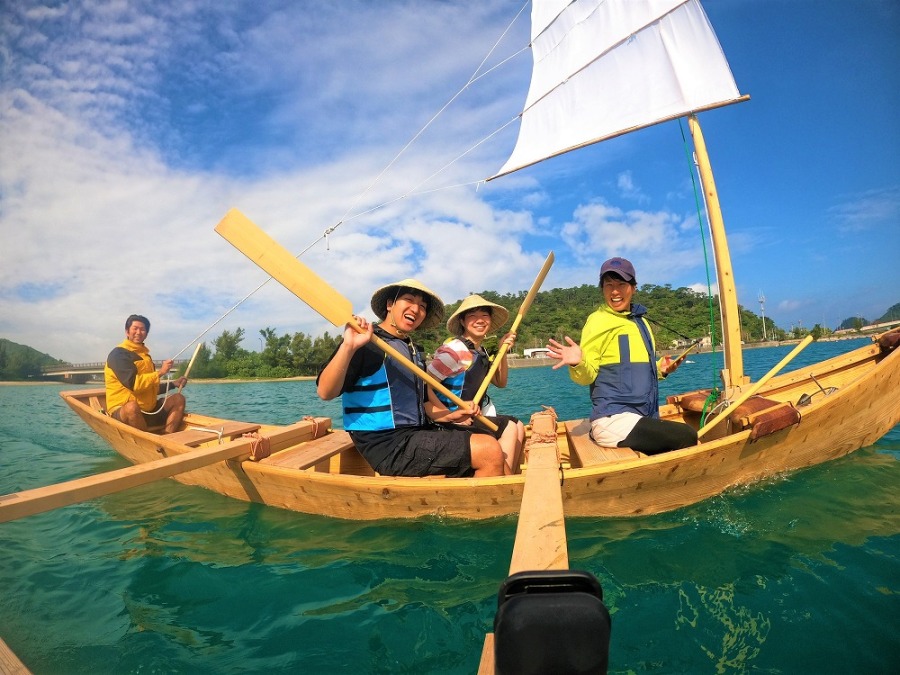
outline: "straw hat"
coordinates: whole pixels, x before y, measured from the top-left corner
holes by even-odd
[[[455,335],[462,335],[464,331],[462,324],[463,315],[467,312],[474,309],[483,307],[488,308],[491,314],[491,320],[490,331],[496,331],[505,324],[509,316],[509,311],[505,308],[498,304],[488,301],[479,295],[471,295],[464,299],[460,305],[448,320],[446,325],[449,332]]]
[[[428,307],[425,318],[418,328],[423,329],[431,328],[439,324],[444,316],[444,303],[438,295],[416,280],[409,278],[381,287],[373,294],[370,305],[373,311],[380,320],[384,320],[387,315],[387,302],[396,298],[401,288],[408,288],[420,292],[428,298]]]

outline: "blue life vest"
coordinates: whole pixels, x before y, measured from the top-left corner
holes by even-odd
[[[346,383],[342,394],[343,420],[344,428],[349,431],[378,431],[422,426],[427,423],[423,407],[424,397],[424,382],[373,345],[367,345],[355,353],[351,362],[351,370],[358,367],[360,375],[355,381]],[[413,362],[420,368],[424,369],[424,359],[420,347],[377,328],[376,333],[386,342],[403,354],[410,354]]]

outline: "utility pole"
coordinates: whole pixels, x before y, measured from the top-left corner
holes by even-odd
[[[763,340],[767,342],[767,337],[765,319],[764,307],[766,299],[761,289],[758,295],[758,300],[760,305],[763,327]]]

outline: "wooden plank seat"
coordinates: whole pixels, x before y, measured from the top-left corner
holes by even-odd
[[[579,459],[581,467],[592,466],[606,462],[623,459],[636,459],[642,455],[630,448],[616,447],[606,447],[597,445],[590,437],[590,419],[585,419],[568,421],[564,423],[572,449]]]
[[[209,427],[189,426],[184,430],[163,436],[168,440],[191,447],[195,447],[205,442],[212,441],[226,442],[244,434],[254,432],[260,428],[259,424],[240,422],[227,422],[223,424],[210,425]]]
[[[260,460],[258,463],[298,469],[307,469],[329,459],[333,456],[345,451],[355,448],[347,431],[337,430],[322,437],[304,443],[294,448],[288,449],[274,453],[270,456]]]

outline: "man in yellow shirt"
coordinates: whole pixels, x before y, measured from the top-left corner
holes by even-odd
[[[106,389],[106,411],[108,415],[121,422],[145,431],[150,427],[165,426],[164,433],[172,433],[178,430],[185,411],[185,399],[179,390],[188,382],[185,376],[171,382],[161,383],[161,378],[172,369],[173,360],[164,360],[158,372],[144,342],[150,329],[150,321],[142,315],[130,315],[125,322],[125,340],[111,351],[107,359],[104,370]],[[174,394],[168,392],[169,386],[179,388]],[[161,401],[157,397],[161,394],[165,395]]]

